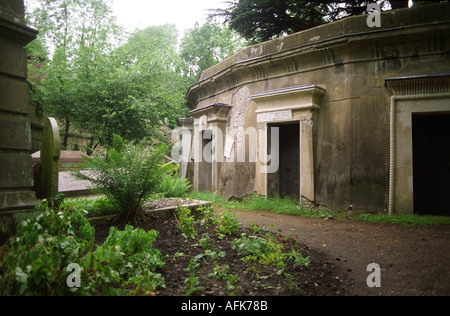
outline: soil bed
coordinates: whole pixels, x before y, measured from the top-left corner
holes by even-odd
[[[164,219],[157,216],[151,215],[146,222],[139,227],[147,231],[152,230],[158,231],[159,235],[153,247],[159,250],[164,256],[165,266],[160,272],[165,280],[165,289],[159,289],[157,295],[162,296],[182,296],[187,294],[186,290],[187,286],[186,279],[190,278],[191,272],[186,270],[190,261],[197,256],[205,253],[205,249],[199,245],[199,240],[205,233],[209,235],[210,251],[225,252],[225,255],[211,260],[202,260],[200,265],[196,268],[195,273],[198,282],[192,295],[199,296],[216,296],[229,295],[252,296],[291,296],[295,295],[318,296],[353,295],[348,292],[348,279],[347,272],[335,264],[335,259],[323,253],[311,249],[297,241],[295,237],[287,237],[265,231],[257,234],[250,230],[242,230],[247,236],[254,235],[265,237],[269,234],[283,245],[283,251],[302,253],[304,258],[310,257],[310,267],[300,267],[294,264],[293,260],[288,260],[281,274],[276,266],[271,265],[265,266],[255,262],[245,262],[241,260],[244,256],[239,255],[231,246],[233,240],[241,236],[225,236],[221,239],[213,228],[207,228],[197,223],[195,225],[199,237],[195,239],[186,239],[183,234],[175,219]],[[96,243],[100,246],[106,239],[109,232],[109,225],[99,223],[96,227]],[[229,286],[226,278],[219,279],[213,275],[218,265],[227,276],[232,275],[240,279],[233,286]],[[117,229],[124,229],[120,225]]]

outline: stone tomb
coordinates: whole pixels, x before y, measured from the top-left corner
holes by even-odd
[[[80,151],[61,151],[59,161],[58,184],[58,193],[63,193],[67,197],[79,196],[92,194],[92,185],[89,181],[76,179],[74,175],[69,170],[79,169],[84,161],[82,157],[87,155]],[[40,170],[40,158],[41,152],[39,151],[32,155],[32,161],[35,169]],[[37,174],[35,172],[35,183],[40,183],[40,181]],[[40,189],[41,188],[35,188],[38,194]]]

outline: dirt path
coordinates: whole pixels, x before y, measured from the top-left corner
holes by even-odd
[[[358,295],[450,295],[450,226],[416,227],[404,227],[400,225],[384,224],[373,224],[361,221],[340,221],[305,218],[264,212],[249,212],[233,211],[239,218],[243,225],[248,225],[251,221],[255,221],[261,226],[284,235],[298,236],[298,240],[312,248],[326,253],[342,267],[353,281],[349,292]],[[366,281],[371,272],[367,272],[367,266],[372,263],[378,263],[381,268],[381,288],[369,288]]]

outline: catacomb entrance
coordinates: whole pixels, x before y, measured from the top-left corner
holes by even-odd
[[[211,192],[212,188],[212,140],[213,136],[212,134],[212,130],[205,130],[200,132],[201,148],[202,160],[198,163],[200,164],[200,168],[199,176],[200,180],[198,186],[198,190],[202,192]]]
[[[450,215],[450,114],[423,114],[421,113],[412,115],[413,143],[413,172],[414,194],[414,213],[424,215]]]
[[[279,192],[280,196],[285,196],[300,199],[300,134],[299,121],[293,124],[279,125],[275,126],[279,128],[279,163],[280,161],[279,170]]]

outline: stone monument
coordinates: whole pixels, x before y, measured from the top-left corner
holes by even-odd
[[[24,22],[24,5],[22,0],[0,0],[0,7],[0,244],[5,241],[9,234],[13,233],[14,225],[16,221],[14,214],[33,211],[37,200],[33,191],[33,173],[30,153],[31,149],[31,132],[30,128],[28,84],[26,83],[27,73],[27,55],[24,47],[36,37],[38,32],[26,26]]]
[[[32,211],[37,201],[32,190],[33,183],[32,166],[30,153],[31,147],[31,138],[29,113],[29,105],[28,86],[26,82],[27,74],[27,55],[24,47],[36,37],[38,32],[26,26],[24,22],[24,5],[22,0],[1,0],[0,5],[0,139],[0,218],[14,213]]]
[[[43,197],[49,199],[54,198],[58,192],[59,161],[61,153],[61,146],[59,130],[57,122],[54,118],[48,118],[44,127],[41,149],[41,186]]]

